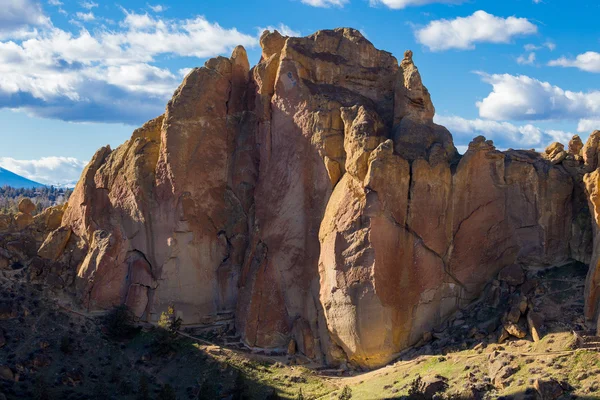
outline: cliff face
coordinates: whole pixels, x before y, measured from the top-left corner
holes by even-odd
[[[583,179],[586,169],[595,170],[582,156],[588,153],[574,142],[568,153],[558,147],[542,155],[532,151],[499,151],[483,137],[475,138],[462,158],[456,151],[449,131],[433,123],[434,107],[409,51],[400,63],[390,54],[377,49],[355,29],[334,29],[298,39],[267,32],[261,37],[262,59],[251,71],[244,48],[236,47],[231,58],[218,57],[189,73],[168,105],[165,114],[135,131],[131,139],[117,149],[101,148],[84,172],[65,213],[61,230],[73,231],[62,259],[77,270],[77,294],[86,306],[99,309],[125,303],[141,318],[153,321],[172,304],[186,324],[207,324],[233,316],[237,331],[251,348],[285,348],[293,338],[300,352],[317,361],[333,364],[349,361],[368,368],[383,364],[480,294],[483,288],[503,267],[516,263],[526,265],[552,265],[571,258],[590,262],[592,231]],[[598,277],[590,277],[590,298],[596,298]],[[591,174],[586,180],[588,192],[593,185]],[[85,255],[72,257],[75,248]]]

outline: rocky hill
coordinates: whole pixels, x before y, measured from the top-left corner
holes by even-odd
[[[596,329],[600,288],[598,218],[600,173],[598,162],[600,131],[593,132],[585,146],[577,136],[566,147],[556,142],[542,154],[529,150],[498,151],[490,140],[477,136],[464,155],[458,155],[449,130],[433,123],[434,107],[409,50],[400,62],[389,53],[377,49],[355,29],[321,31],[304,38],[283,37],[278,32],[266,32],[261,36],[262,58],[251,70],[244,48],[237,47],[230,58],[219,57],[190,72],[175,93],[164,114],[137,129],[130,140],[117,149],[101,148],[86,168],[71,197],[59,227],[42,239],[34,281],[57,286],[85,310],[107,310],[125,304],[140,321],[155,323],[168,311],[174,314],[190,332],[223,329],[238,338],[246,349],[277,354],[297,354],[314,365],[357,371],[384,366],[412,346],[424,346],[476,300],[492,296],[497,324],[474,333],[501,340],[540,336],[544,304],[532,301],[524,287],[535,271],[576,262],[592,266],[579,296],[581,320],[573,330]]]

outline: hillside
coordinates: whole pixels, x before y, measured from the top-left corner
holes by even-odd
[[[44,187],[45,185],[41,184],[25,178],[12,172],[0,167],[0,187],[9,186],[15,188],[33,188]]]

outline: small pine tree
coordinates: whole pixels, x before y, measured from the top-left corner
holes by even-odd
[[[181,327],[182,323],[182,319],[175,316],[175,311],[174,306],[170,305],[166,312],[161,313],[158,323],[159,327],[172,333],[176,333]]]

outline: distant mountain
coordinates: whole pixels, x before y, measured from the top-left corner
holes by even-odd
[[[44,187],[45,185],[39,183],[25,178],[7,170],[0,167],[0,187],[9,186],[15,188],[31,188]]]

